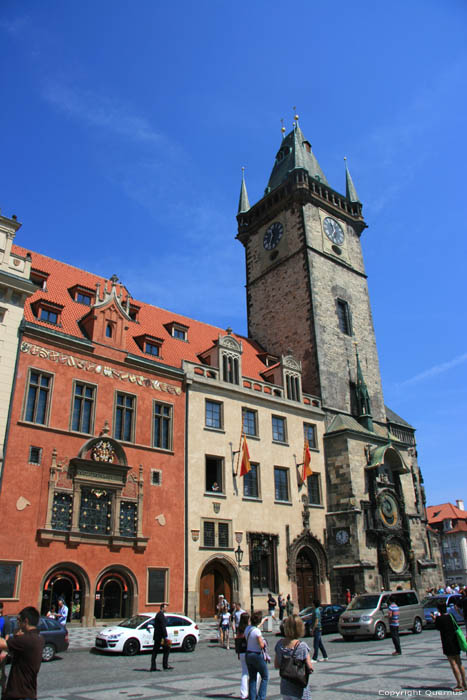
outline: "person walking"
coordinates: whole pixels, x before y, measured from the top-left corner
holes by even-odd
[[[441,639],[443,653],[447,656],[449,662],[457,685],[453,688],[453,692],[462,692],[467,690],[465,672],[460,655],[460,648],[456,633],[456,626],[451,615],[446,613],[446,601],[440,601],[437,605],[438,615],[431,613],[435,628],[439,630]]]
[[[236,634],[240,621],[242,615],[246,611],[242,608],[240,603],[236,602],[235,605],[235,609],[232,615],[232,629],[234,634]]]
[[[389,601],[388,613],[390,630],[391,636],[395,649],[392,655],[401,655],[401,649],[399,635],[400,615],[400,611],[394,596],[390,596]]]
[[[19,633],[10,635],[8,639],[0,638],[0,651],[7,651],[12,654],[12,662],[5,691],[2,696],[3,700],[13,700],[17,699],[32,700],[37,699],[37,677],[41,664],[44,641],[37,628],[40,617],[39,611],[30,605],[21,610],[18,616]]]
[[[349,605],[352,599],[351,591],[348,587],[345,592],[345,604],[348,605]]]
[[[59,605],[59,607],[57,615],[57,619],[60,624],[64,626],[65,626],[67,621],[68,615],[68,608],[63,597],[60,597],[58,601]]]
[[[314,609],[312,620],[312,631],[314,639],[313,650],[313,661],[319,661],[319,650],[321,650],[323,661],[328,661],[328,656],[322,640],[322,622],[321,618],[322,610],[320,601],[316,599],[313,601]]]
[[[284,613],[286,606],[285,598],[284,597],[282,593],[279,593],[278,598],[279,616],[279,620],[282,621],[284,617]]]
[[[277,603],[273,596],[272,597],[272,593],[270,593],[269,592],[267,601],[268,609],[268,615],[272,617],[275,621],[275,610]]]
[[[293,602],[290,594],[287,595],[286,604],[286,612],[287,616],[289,616],[293,614],[294,603]]]
[[[249,679],[249,700],[265,700],[266,696],[269,676],[268,666],[263,656],[263,651],[266,647],[266,643],[258,626],[261,622],[262,618],[262,612],[258,611],[254,611],[251,616],[251,624],[246,627],[244,634],[247,639],[246,664],[248,669]],[[257,674],[259,673],[261,677],[261,683],[257,691]]]
[[[239,659],[241,664],[241,677],[240,696],[243,700],[247,700],[249,695],[249,675],[246,663],[246,652],[241,650],[240,645],[243,640],[245,640],[244,644],[246,645],[247,639],[245,636],[245,628],[249,625],[250,617],[247,612],[242,612],[240,616],[239,622],[236,626],[235,647]]]
[[[171,670],[174,668],[168,664],[170,649],[170,642],[167,631],[165,613],[167,609],[167,604],[160,604],[160,610],[157,614],[154,621],[154,643],[151,658],[150,672],[161,671],[156,666],[156,661],[157,657],[162,645],[163,659],[163,670]]]
[[[275,648],[275,656],[274,665],[276,669],[280,669],[282,660],[284,657],[293,655],[296,659],[305,662],[308,673],[309,675],[314,671],[310,657],[310,649],[308,645],[299,639],[304,636],[304,624],[299,615],[293,615],[287,617],[284,622],[284,630],[285,638],[278,641]],[[283,700],[294,700],[298,699],[307,700],[311,700],[311,692],[308,685],[304,688],[290,680],[281,677],[280,691],[282,695]]]
[[[219,624],[220,630],[220,635],[221,643],[223,647],[228,649],[230,648],[229,639],[230,626],[231,622],[231,617],[229,611],[225,607],[222,613],[221,611]]]
[[[4,603],[0,601],[0,639],[8,640],[10,633],[10,626],[9,619],[4,615],[3,611]],[[5,691],[7,678],[6,673],[6,665],[7,651],[0,651],[0,690],[3,697]]]

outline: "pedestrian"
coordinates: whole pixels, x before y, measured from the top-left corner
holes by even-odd
[[[250,617],[247,612],[243,611],[240,616],[239,622],[236,626],[235,647],[239,659],[241,664],[241,678],[240,695],[243,700],[247,700],[249,695],[249,678],[248,669],[246,663],[246,652],[241,650],[242,648],[241,644],[243,639],[244,641],[243,646],[246,648],[247,639],[244,634],[247,626],[249,625]]]
[[[33,700],[37,699],[37,677],[41,664],[44,641],[37,628],[40,618],[40,614],[36,608],[29,606],[21,610],[17,618],[20,631],[14,635],[10,635],[8,639],[0,638],[0,651],[8,651],[12,656],[12,661],[5,692],[2,696],[3,700],[12,700],[16,699]]]
[[[247,639],[246,664],[248,669],[249,679],[249,700],[265,700],[266,697],[269,675],[267,663],[262,653],[266,648],[266,643],[258,626],[261,622],[262,618],[262,612],[258,611],[254,611],[251,616],[251,624],[246,627],[244,634]],[[257,692],[257,674],[259,673],[261,677],[261,682],[259,688]]]
[[[3,607],[4,607],[3,602],[0,601],[0,639],[8,640],[10,633],[10,625],[8,617],[4,616]],[[2,698],[5,692],[6,682],[7,677],[6,674],[6,663],[7,651],[0,651],[0,686]]]
[[[456,626],[451,615],[446,613],[446,601],[441,601],[437,604],[438,614],[430,613],[435,626],[440,632],[443,653],[447,656],[456,681],[456,685],[453,689],[453,692],[462,692],[467,690],[465,672],[460,655],[460,648],[456,633]]]
[[[289,616],[293,614],[294,603],[293,602],[290,594],[287,595],[286,604],[286,612],[287,616]]]
[[[284,597],[282,593],[279,593],[278,599],[279,615],[279,620],[282,621],[284,617],[284,613],[286,606],[285,598]]]
[[[316,599],[313,601],[314,609],[312,619],[312,633],[314,638],[313,647],[313,661],[319,661],[319,650],[321,650],[323,661],[328,661],[328,656],[322,640],[322,618],[321,620],[322,610],[320,600]]]
[[[173,667],[168,664],[171,642],[169,639],[166,624],[165,613],[167,609],[168,605],[164,603],[160,605],[160,610],[157,614],[154,621],[154,635],[153,633],[154,643],[151,658],[151,664],[150,671],[152,672],[161,671],[156,666],[156,662],[157,656],[162,646],[163,658],[163,670],[173,670]]]
[[[349,605],[352,599],[351,591],[348,587],[345,592],[345,604],[348,605]]]
[[[46,617],[54,619],[58,618],[57,617],[56,606],[52,604],[49,611],[47,612]]]
[[[275,619],[275,608],[277,604],[276,600],[273,598],[272,593],[268,593],[267,606],[268,604],[268,615]]]
[[[236,602],[234,611],[232,615],[232,625],[233,633],[236,634],[240,621],[241,615],[246,612],[245,611],[241,606],[240,602]]]
[[[220,637],[221,643],[223,647],[228,649],[230,648],[229,639],[230,625],[231,621],[230,614],[226,606],[221,613],[219,622],[220,632]]]
[[[299,639],[304,636],[304,624],[299,615],[293,615],[287,617],[284,622],[284,632],[285,638],[278,641],[275,648],[275,659],[274,664],[276,669],[281,669],[282,658],[293,655],[298,661],[304,661],[309,675],[314,671],[310,657],[310,649],[308,645]],[[308,685],[304,688],[291,680],[281,677],[280,689],[283,700],[295,700],[300,697],[303,700],[311,700],[311,692]]]
[[[399,625],[400,611],[394,596],[389,596],[389,605],[388,609],[389,623],[391,636],[395,649],[392,655],[401,655],[401,649],[399,635]]]
[[[68,608],[63,597],[60,597],[58,601],[59,605],[57,616],[57,620],[59,621],[61,625],[65,626],[67,621],[68,615]]]

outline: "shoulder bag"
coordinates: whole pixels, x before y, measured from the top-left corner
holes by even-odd
[[[279,672],[281,677],[295,684],[300,687],[305,688],[308,683],[308,671],[305,659],[299,659],[294,655],[301,641],[298,641],[293,650],[291,655],[282,653],[282,659],[281,659]]]
[[[461,630],[454,617],[453,617],[451,613],[450,616],[454,625],[456,635],[459,646],[461,651],[467,651],[467,641],[462,630]]]
[[[247,649],[247,647],[248,639],[251,633],[251,629],[246,638],[243,634],[241,637],[236,637],[235,640],[235,651],[237,654],[246,653]]]

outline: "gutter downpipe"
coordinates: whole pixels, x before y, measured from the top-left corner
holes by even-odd
[[[185,377],[185,430],[185,464],[184,462],[185,471],[184,500],[185,538],[184,587],[184,610],[186,616],[188,613],[188,567],[189,563],[188,556],[188,452],[189,400],[189,389],[191,382]]]

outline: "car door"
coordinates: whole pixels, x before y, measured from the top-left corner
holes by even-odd
[[[172,643],[172,647],[179,647],[183,642],[184,637],[186,632],[186,628],[188,625],[188,621],[181,617],[173,615],[166,615],[166,627],[167,625],[168,636]]]
[[[153,639],[154,631],[154,618],[151,618],[146,622],[138,628],[138,636],[140,640],[142,650],[143,649],[152,649],[154,644],[154,637]]]

